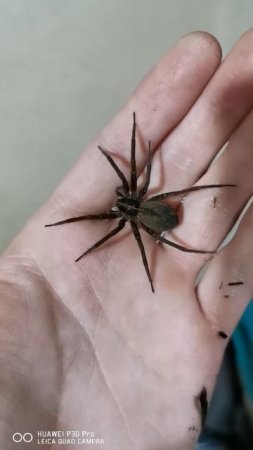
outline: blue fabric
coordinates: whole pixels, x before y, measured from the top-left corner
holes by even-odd
[[[242,389],[243,395],[246,399],[247,403],[251,404],[253,409],[253,302],[252,300],[243,315],[240,321],[233,334],[232,339],[235,351],[235,358]]]
[[[209,410],[206,423],[195,449],[196,450],[253,450],[253,299],[245,311],[234,332],[231,340],[227,347]]]
[[[244,440],[246,449],[253,450],[253,301],[251,300],[250,304],[249,304],[233,334],[232,341],[234,347],[235,361],[240,382],[242,397],[242,405],[241,414],[239,419],[239,423],[241,430],[242,439]]]

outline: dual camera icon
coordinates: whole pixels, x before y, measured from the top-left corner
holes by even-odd
[[[31,433],[27,432],[23,434],[17,432],[13,434],[12,438],[14,442],[18,443],[23,442],[28,443],[32,442],[33,438],[33,435]]]

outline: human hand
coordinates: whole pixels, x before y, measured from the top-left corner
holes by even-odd
[[[253,32],[249,31],[242,37],[220,67],[220,47],[209,34],[195,33],[186,36],[159,62],[140,85],[127,105],[91,144],[49,201],[29,222],[3,255],[0,262],[1,284],[0,315],[2,400],[0,405],[5,446],[10,445],[12,433],[29,431],[36,436],[38,430],[90,430],[105,441],[92,447],[112,450],[191,449],[201,429],[201,418],[196,405],[196,397],[205,386],[209,401],[226,343],[218,333],[230,335],[252,293],[251,279],[252,255],[250,236],[252,208],[246,214],[235,237],[228,246],[214,257],[196,291],[195,286],[196,276],[206,259],[205,255],[183,253],[170,247],[156,246],[151,237],[143,233],[143,240],[151,266],[156,294],[151,292],[135,240],[127,228],[112,241],[78,263],[73,262],[81,253],[113,227],[112,222],[82,222],[46,229],[44,224],[73,216],[106,210],[113,205],[118,179],[105,159],[96,149],[97,144],[129,161],[132,112],[137,113],[137,161],[139,172],[144,166],[148,139],[155,151],[150,190],[163,192],[182,189],[194,185],[236,183],[237,187],[192,193],[184,200],[182,223],[173,231],[172,240],[192,248],[215,249],[223,239],[252,193],[252,114],[248,114],[253,104],[253,59],[251,51]],[[206,170],[215,154],[230,138],[230,143],[220,158]],[[120,160],[116,159],[127,178],[130,169]],[[229,282],[242,280],[244,285],[228,286]],[[72,449],[81,446],[65,445]]]

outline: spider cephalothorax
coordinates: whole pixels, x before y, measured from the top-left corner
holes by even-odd
[[[162,193],[145,200],[150,181],[151,169],[151,144],[149,140],[148,154],[146,166],[146,178],[143,186],[137,189],[137,178],[135,152],[136,142],[136,126],[135,113],[133,113],[133,123],[131,143],[131,171],[130,184],[108,152],[98,145],[98,147],[115,171],[122,182],[122,186],[116,189],[117,200],[111,209],[102,213],[69,218],[55,223],[45,225],[46,227],[55,226],[77,221],[88,220],[98,220],[119,219],[117,226],[78,257],[76,262],[93,251],[118,233],[123,229],[127,221],[130,221],[131,227],[141,253],[143,263],[151,286],[152,292],[154,292],[153,284],[145,251],[139,229],[139,225],[150,235],[156,240],[174,247],[181,251],[195,253],[215,253],[215,251],[200,250],[187,248],[165,238],[161,233],[175,227],[178,223],[178,215],[176,209],[162,202],[169,197],[176,196],[203,189],[212,188],[217,188],[227,186],[235,186],[232,184],[216,184],[201,186],[196,186],[177,191]]]

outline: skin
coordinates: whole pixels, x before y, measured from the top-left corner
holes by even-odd
[[[2,443],[5,448],[16,448],[11,437],[15,431],[36,433],[40,430],[89,430],[106,443],[92,447],[110,450],[187,450],[193,448],[201,427],[201,419],[195,399],[206,388],[209,401],[227,341],[218,335],[219,330],[231,334],[252,294],[252,268],[253,260],[252,237],[253,209],[249,208],[233,240],[213,258],[198,287],[194,287],[197,274],[208,255],[186,254],[170,247],[155,244],[152,238],[143,233],[143,240],[150,263],[156,291],[152,293],[144,271],[138,247],[128,227],[111,242],[77,263],[73,263],[77,256],[114,226],[111,222],[83,222],[45,229],[44,224],[72,216],[103,211],[112,206],[118,181],[104,157],[95,149],[98,144],[122,157],[116,159],[127,178],[129,171],[122,158],[129,160],[132,112],[136,110],[138,127],[137,166],[139,174],[145,164],[146,154],[141,148],[141,143],[150,140],[155,151],[150,189],[152,194],[185,188],[194,184],[233,183],[238,187],[192,193],[183,202],[183,221],[173,232],[173,239],[194,248],[216,248],[233,224],[252,193],[252,130],[253,114],[249,112],[253,105],[253,30],[243,35],[222,64],[219,44],[211,35],[198,32],[183,37],[149,73],[123,109],[89,146],[49,200],[28,223],[2,256],[0,262],[0,422]],[[229,144],[222,156],[206,171],[208,164],[217,152],[230,138]],[[244,285],[228,286],[228,282],[242,280]],[[225,300],[221,280],[231,298]],[[65,445],[66,449],[75,449],[81,446]],[[218,199],[213,209],[213,196]]]

